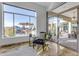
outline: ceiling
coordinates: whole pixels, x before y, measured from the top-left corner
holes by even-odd
[[[69,9],[70,9],[79,5],[79,2],[68,2],[59,7],[53,10],[52,11],[56,13],[62,13]]]
[[[65,16],[73,18],[73,17],[77,17],[77,9],[72,9],[74,10],[71,10],[62,14],[62,15],[66,15]]]
[[[75,8],[79,6],[79,2],[68,2],[59,7],[53,10],[52,11],[52,12],[59,13],[65,16],[72,18],[73,17],[77,18],[77,8]]]
[[[63,13],[61,14],[69,17],[73,17],[73,13],[75,12],[75,17],[76,15],[77,10],[76,9],[68,10],[77,6],[79,6],[79,2],[34,2],[37,4],[46,8],[47,11],[51,11],[55,13]]]
[[[37,4],[46,8],[48,12],[49,11],[52,10],[56,8],[65,3],[66,2],[34,2]]]

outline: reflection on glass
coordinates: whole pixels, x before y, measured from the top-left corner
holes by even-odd
[[[77,32],[76,31],[77,27],[77,23],[73,21],[74,22],[68,21],[62,17],[63,18],[59,17],[57,17],[53,16],[55,17],[50,17],[48,20],[48,33],[49,31],[52,35],[52,41],[58,44],[57,47],[57,51],[58,51],[57,55],[64,55],[64,52],[66,55],[67,52],[72,53],[70,51],[72,50],[73,54],[69,54],[72,55],[76,55],[78,54],[73,52],[73,51],[77,51],[78,50],[77,47]],[[69,50],[70,48],[71,50]],[[59,38],[56,38],[57,37]],[[66,52],[65,53],[65,51],[66,51]],[[68,54],[67,53],[67,55],[68,55]]]
[[[23,35],[28,36],[29,24],[29,17],[28,16],[16,15],[15,16],[15,28],[16,36],[23,36],[21,35],[25,36]]]
[[[30,23],[33,25],[30,25],[31,34],[34,36],[37,36],[36,33],[37,35],[36,31],[37,33],[36,29],[37,31],[36,24],[36,17],[30,17]]]
[[[66,51],[67,49],[67,52],[71,52],[68,50],[69,49],[73,50],[71,51],[74,52],[72,51],[77,51],[77,37],[76,30],[77,26],[75,25],[78,23],[73,24],[73,22],[62,19],[64,20],[64,22],[60,22],[59,31],[59,37],[58,41],[59,39],[59,44],[60,44],[65,48],[61,49],[60,45],[59,48],[59,52],[62,52]],[[69,54],[72,55],[77,55],[77,53],[75,53],[73,54]],[[58,54],[61,55],[60,53]],[[60,20],[62,20],[61,18]],[[62,54],[63,56],[63,53]],[[66,52],[65,52],[65,53],[66,53]]]
[[[58,24],[59,26],[58,21],[59,23],[58,17],[54,17],[56,16],[52,17],[49,17],[48,22],[48,31],[52,36],[54,42],[57,42],[58,30]]]

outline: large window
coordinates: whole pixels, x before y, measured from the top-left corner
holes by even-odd
[[[3,4],[3,11],[4,19],[3,17],[4,21],[4,24],[3,22],[4,26],[3,36],[8,37],[22,36],[28,36],[30,34],[34,35],[35,37],[36,33],[36,12],[34,11],[22,8],[13,6],[11,5]]]

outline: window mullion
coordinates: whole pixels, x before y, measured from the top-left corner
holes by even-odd
[[[13,34],[15,37],[15,14],[13,12]]]

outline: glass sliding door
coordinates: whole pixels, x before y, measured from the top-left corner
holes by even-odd
[[[49,32],[52,36],[51,41],[51,47],[52,51],[49,53],[56,56],[57,54],[58,56],[58,45],[55,43],[58,43],[57,37],[58,33],[57,34],[58,28],[57,30],[58,26],[57,28],[58,23],[57,20],[58,18],[54,16],[53,17],[49,17],[48,20],[48,34]],[[53,50],[54,49],[54,52],[52,52]],[[54,46],[55,48],[53,48]],[[53,45],[53,46],[52,47],[52,45]]]
[[[58,21],[59,18],[55,16],[51,17],[48,19],[48,34],[49,32],[52,36],[54,42],[57,42],[57,39],[59,35],[58,36],[58,32],[59,20]]]
[[[78,48],[77,41],[77,31],[76,33],[77,29],[76,31],[77,27],[77,23],[73,20],[72,22],[71,18],[69,18],[70,20],[69,22],[68,19],[65,19],[62,17],[57,16],[59,17],[50,17],[48,20],[48,33],[51,33],[52,37],[52,42],[57,44],[57,55],[77,55]],[[53,31],[53,29],[54,29],[54,30]]]
[[[76,16],[77,18],[76,14],[77,16],[76,11],[77,13],[76,9],[75,9],[72,10],[68,11],[62,14],[66,17],[65,18],[63,17],[60,18],[60,20],[59,25],[60,23],[59,28],[59,36],[58,41],[60,42],[58,42],[61,46],[59,48],[59,55],[77,55],[78,47],[77,43],[78,45],[77,38],[77,23]],[[74,11],[75,10],[75,14],[73,16]]]
[[[77,55],[77,49],[78,51],[77,46],[77,39],[76,35],[77,37],[76,31],[76,27],[74,27],[73,23],[71,21],[67,21],[63,19],[65,21],[60,22],[59,30],[60,28],[59,33],[59,39],[58,40],[59,42],[58,43],[62,46],[59,46],[59,50],[57,51],[59,51],[59,55]],[[62,20],[61,18],[60,20]],[[75,24],[76,24],[76,23],[75,22]]]

